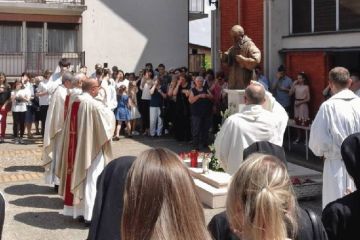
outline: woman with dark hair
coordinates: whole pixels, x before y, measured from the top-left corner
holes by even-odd
[[[140,113],[142,117],[142,126],[143,134],[145,135],[149,135],[150,119],[150,105],[151,95],[150,90],[152,87],[154,83],[153,76],[154,78],[154,73],[152,69],[145,69],[144,75],[141,80],[140,87],[142,91],[141,101],[140,108]]]
[[[34,97],[34,89],[33,85],[30,80],[31,80],[31,76],[29,73],[23,72],[21,76],[21,79],[23,86],[28,92],[30,96],[30,101],[27,102],[27,108],[25,116],[25,125],[27,132],[28,137],[30,140],[33,136],[31,131],[32,125],[32,124],[34,121],[34,112],[32,108],[32,101],[31,101]]]
[[[308,119],[309,118],[309,114],[308,103],[310,100],[310,92],[308,82],[308,78],[304,72],[302,72],[298,74],[297,79],[293,84],[289,92],[289,96],[295,94],[294,113],[294,118],[296,118],[304,121]],[[300,141],[301,135],[301,129],[297,129],[297,137],[294,143],[298,143]]]
[[[9,84],[7,83],[6,79],[6,75],[2,72],[0,72],[0,123],[1,121],[0,130],[0,143],[4,142],[6,127],[7,113],[10,109],[11,105],[11,98],[10,100],[11,94],[11,88]]]
[[[203,84],[204,80],[200,75],[195,78],[195,84],[191,91],[189,95],[189,101],[191,105],[192,136],[193,140],[193,147],[198,151],[201,143],[204,147],[208,147],[208,139],[209,129],[211,124],[212,102],[213,97],[208,88]]]
[[[29,91],[25,88],[21,80],[16,80],[14,84],[15,88],[14,89],[11,93],[12,106],[13,124],[13,131],[15,140],[15,144],[22,144],[24,143],[23,138],[25,127],[25,117],[27,109],[27,105],[30,100],[30,95]]]
[[[191,137],[190,106],[188,99],[190,92],[190,84],[188,80],[183,75],[177,75],[177,81],[176,85],[172,91],[172,96],[176,96],[175,106],[174,129],[175,136],[176,140],[181,141],[190,141]]]
[[[121,226],[121,240],[128,240],[151,239],[164,240],[168,239],[185,240],[209,240],[211,238],[206,228],[203,210],[195,189],[193,180],[188,170],[176,154],[166,149],[159,148],[144,151],[134,162],[128,174],[125,190],[124,201],[124,209]]]

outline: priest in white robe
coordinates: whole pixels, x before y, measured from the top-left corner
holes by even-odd
[[[52,75],[50,76],[49,81],[49,86],[48,90],[51,100],[51,97],[54,93],[57,87],[62,84],[62,76],[63,76],[65,72],[69,72],[70,62],[65,58],[63,58],[59,61],[58,66]]]
[[[225,171],[230,174],[234,174],[238,169],[243,160],[243,151],[254,142],[261,141],[267,141],[277,145],[282,146],[283,136],[288,119],[286,112],[270,95],[266,97],[265,88],[260,84],[256,83],[252,83],[245,89],[245,107],[238,113],[232,115],[226,119],[215,139],[215,153]],[[266,108],[275,111],[275,113],[265,109]]]
[[[91,221],[92,215],[92,211],[96,194],[96,182],[98,177],[107,163],[111,160],[111,140],[115,127],[115,118],[113,112],[100,101],[95,98],[98,93],[100,85],[96,79],[88,79],[83,82],[83,94],[72,100],[71,107],[71,111],[64,130],[64,144],[62,165],[57,173],[61,178],[61,183],[59,191],[68,201],[68,195],[71,194],[72,204],[65,203],[64,211],[64,215],[69,215],[74,217],[83,216],[86,221]],[[71,127],[70,119],[76,119],[76,125],[75,134]],[[69,157],[73,159],[68,159],[70,149],[74,149],[74,155]],[[76,135],[75,143],[71,141],[71,133]]]
[[[342,67],[336,67],[329,72],[329,83],[333,96],[322,104],[311,126],[309,143],[309,147],[316,156],[324,157],[323,179],[322,202],[323,209],[328,203],[340,198],[354,190],[354,184],[347,172],[340,151],[342,142],[349,135],[360,131],[360,98],[353,93],[349,88],[351,81],[348,70]]]
[[[71,73],[65,72],[62,78],[62,84],[57,86],[53,95],[50,101],[45,124],[44,136],[43,145],[43,154],[42,159],[44,164],[45,170],[45,183],[53,185],[59,185],[59,179],[55,175],[55,167],[60,156],[62,150],[61,145],[61,132],[64,124],[66,104],[65,103],[66,98],[69,93],[72,86],[73,77]]]

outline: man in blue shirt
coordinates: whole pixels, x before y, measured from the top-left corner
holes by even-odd
[[[278,69],[278,71],[275,79],[272,84],[272,91],[275,96],[276,100],[284,107],[288,114],[290,113],[291,107],[291,99],[289,95],[289,91],[290,91],[292,85],[292,81],[285,73],[285,68],[282,64]]]

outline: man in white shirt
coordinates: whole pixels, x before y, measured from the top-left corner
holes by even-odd
[[[44,136],[45,125],[47,113],[50,101],[48,89],[49,89],[50,85],[51,84],[49,79],[50,75],[50,71],[46,70],[44,74],[44,78],[40,81],[39,85],[36,91],[37,91],[35,95],[39,98],[40,111],[41,129],[41,134],[43,138]]]
[[[343,162],[340,150],[343,140],[349,135],[360,131],[360,98],[356,96],[353,92],[349,90],[351,83],[350,75],[347,69],[342,67],[336,67],[329,72],[329,84],[333,96],[322,104],[312,124],[311,129],[309,143],[309,147],[316,156],[324,157],[323,181],[322,204],[323,208],[330,202],[342,197],[350,192],[354,190],[354,184],[347,172]]]
[[[62,77],[65,72],[69,71],[70,63],[66,58],[63,58],[59,61],[57,70],[51,75],[49,80],[50,84],[49,85],[48,90],[50,97],[55,91],[58,86],[62,84]]]
[[[254,142],[261,141],[267,141],[281,146],[283,137],[279,135],[284,133],[284,118],[287,122],[287,116],[284,109],[281,110],[285,113],[284,114],[280,114],[266,110],[263,106],[265,103],[265,88],[260,84],[250,84],[245,91],[245,106],[240,113],[233,114],[224,122],[215,140],[215,148],[216,156],[220,161],[222,166],[228,174],[234,174],[238,169],[243,160],[243,151]]]

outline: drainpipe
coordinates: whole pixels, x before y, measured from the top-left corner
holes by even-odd
[[[240,24],[241,20],[240,22],[241,19],[240,17],[241,11],[241,0],[237,0],[238,14],[238,25],[242,25]]]

